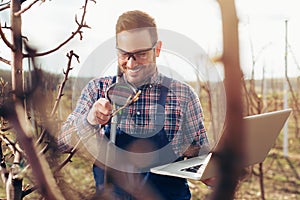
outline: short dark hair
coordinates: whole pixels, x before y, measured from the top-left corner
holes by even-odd
[[[152,17],[148,14],[142,11],[138,10],[133,10],[135,11],[128,11],[119,16],[119,17],[116,24],[116,35],[123,31],[127,31],[142,28],[149,28],[149,31],[152,38],[153,39],[153,43],[157,41],[158,40],[156,23],[155,22],[154,18]]]

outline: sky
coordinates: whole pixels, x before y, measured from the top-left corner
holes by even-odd
[[[114,37],[115,25],[118,16],[126,11],[138,9],[145,11],[154,17],[159,28],[169,30],[183,35],[198,44],[211,57],[222,55],[222,25],[220,11],[217,1],[213,0],[118,0],[97,0],[96,3],[90,0],[87,10],[86,22],[92,29],[83,29],[83,40],[80,41],[78,36],[70,43],[55,53],[45,57],[39,61],[42,68],[48,71],[60,73],[67,64],[67,54],[71,49],[80,56],[80,63],[74,62],[74,69],[71,75],[79,75],[82,66],[96,48],[100,45]],[[255,71],[258,78],[262,75],[263,69],[268,77],[284,76],[285,34],[285,21],[287,21],[289,50],[288,59],[288,72],[290,76],[300,75],[300,70],[297,64],[300,59],[300,29],[297,27],[300,21],[300,15],[297,11],[297,0],[235,0],[239,24],[240,58],[241,66],[246,76],[250,77],[253,58],[255,62]],[[84,0],[53,0],[36,4],[29,10],[22,15],[23,33],[38,50],[43,51],[51,49],[69,37],[72,31],[76,30],[75,15],[80,19],[82,12],[81,6],[84,4]],[[0,40],[0,56],[10,60],[10,52],[6,50],[4,44]],[[0,12],[1,24],[9,23],[9,12]],[[10,66],[0,63],[0,68],[9,70]]]

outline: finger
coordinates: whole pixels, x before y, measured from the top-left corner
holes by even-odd
[[[97,112],[96,114],[96,118],[100,119],[101,120],[106,120],[110,119],[110,115],[107,115],[100,112]]]
[[[101,112],[101,114],[109,116],[111,114],[112,110],[112,106],[111,103],[106,99],[102,98],[100,99],[94,104],[95,108],[96,111]]]
[[[109,116],[111,113],[113,109],[113,107],[111,103],[106,99],[105,98],[102,102],[102,104],[101,104],[103,108],[102,110],[102,114]]]
[[[102,125],[106,124],[109,120],[109,117],[108,119],[104,118],[105,119],[99,118],[97,118],[97,122]]]

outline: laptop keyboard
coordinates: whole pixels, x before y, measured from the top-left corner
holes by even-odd
[[[180,170],[182,171],[186,171],[196,173],[198,170],[203,164],[198,164],[200,165],[197,165],[190,167],[182,169]]]

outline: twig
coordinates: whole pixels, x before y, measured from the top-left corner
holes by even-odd
[[[11,65],[11,61],[5,59],[1,57],[0,56],[0,61],[8,65]]]
[[[45,154],[49,148],[49,143],[45,143],[47,144],[44,146],[40,152],[40,154]]]
[[[62,82],[59,87],[59,91],[57,95],[55,103],[50,115],[50,117],[53,117],[57,109],[62,96],[63,96],[63,92],[66,82],[67,82],[69,73],[73,68],[71,67],[72,59],[74,56],[76,57],[78,62],[79,62],[79,56],[72,51],[74,50],[71,50],[70,53],[67,54],[68,60],[69,58],[68,63],[66,71],[62,72],[64,73],[64,78]]]
[[[27,189],[22,192],[22,198],[23,198],[28,195],[35,191],[37,188],[38,187],[35,186],[31,187]]]
[[[263,167],[263,163],[259,163],[259,181],[260,185],[261,197],[262,200],[265,200],[265,195],[264,182],[264,178]]]
[[[294,90],[293,89],[291,82],[288,76],[288,42],[288,22],[286,19],[285,24],[285,53],[284,57],[285,61],[285,77],[288,84],[292,99],[294,103],[294,105],[296,109],[294,109],[294,112],[300,113],[300,109],[298,105],[298,99],[296,95]],[[295,124],[298,124],[298,119],[296,114],[292,115],[294,116]],[[297,125],[296,127],[296,134],[297,136],[299,132],[299,128]]]
[[[0,12],[6,9],[9,9],[10,7],[10,3],[6,3],[8,4],[1,4],[0,6],[4,6],[1,8],[0,7]]]
[[[23,155],[17,151],[15,152],[14,153],[14,157],[12,166],[11,166],[7,182],[6,189],[7,198],[8,200],[12,199],[11,197],[16,200],[21,199],[22,190],[23,178],[22,178],[20,165]]]
[[[36,144],[41,144],[43,140],[43,139],[46,135],[46,130],[47,129],[43,128],[39,137],[36,142]]]
[[[12,153],[14,156],[13,165],[9,168],[11,169],[7,170],[6,165],[2,151],[2,143],[1,146],[1,175],[2,179],[6,186],[7,196],[10,200],[10,196],[14,196],[17,200],[19,196],[22,192],[22,178],[21,171],[19,166],[23,156],[23,152],[17,143],[13,142],[8,138],[6,137],[5,133],[1,132],[0,133],[1,142],[4,142],[9,149],[11,149]]]
[[[51,50],[39,53],[37,53],[33,56],[37,57],[44,56],[52,53],[58,50],[65,45],[71,40],[78,34],[80,35],[80,41],[82,38],[82,33],[81,29],[84,28],[90,28],[84,21],[85,19],[87,4],[89,0],[86,0],[85,3],[84,7],[83,5],[84,10],[82,16],[80,24],[77,20],[77,16],[76,15],[75,20],[78,26],[77,30],[74,32],[72,32],[71,36],[64,41],[55,48]],[[29,57],[29,55],[28,54],[24,54],[24,57]]]
[[[1,128],[0,132],[1,131],[4,132],[9,130],[13,128],[12,126],[6,126],[8,127]]]
[[[298,69],[299,70],[300,70],[300,66],[298,62],[294,52],[290,44],[288,44],[289,51],[290,51],[295,64],[296,64],[296,65]]]
[[[59,105],[61,98],[63,95],[63,91],[66,83],[68,79],[69,73],[72,69],[73,69],[71,65],[72,61],[72,58],[75,57],[79,63],[79,56],[72,51],[74,50],[72,50],[67,54],[68,60],[68,62],[66,71],[63,71],[64,75],[64,78],[62,82],[59,87],[59,90],[57,95],[56,100],[50,115],[51,119],[53,117]],[[63,161],[55,171],[55,173],[56,173],[62,169],[65,165],[71,161],[71,159],[77,151],[77,147],[79,144],[79,140],[78,142],[69,153],[68,157]],[[40,135],[40,136],[37,141],[36,144],[41,144],[44,137],[45,137],[46,133],[46,129],[44,127]],[[41,153],[45,153],[48,149],[48,145],[46,145],[41,152]]]
[[[41,0],[37,0],[33,1],[33,2],[23,9],[15,13],[14,12],[14,16],[18,17],[23,13],[28,10],[36,3]]]
[[[7,46],[8,47],[12,50],[14,50],[14,48],[13,44],[10,43],[7,39],[2,29],[1,22],[0,23],[0,35],[3,41]]]
[[[78,150],[76,146],[76,148],[74,147],[69,153],[67,157],[57,168],[54,172],[54,174],[58,173],[64,166],[70,162],[71,162],[72,157],[73,157]]]
[[[9,172],[8,172],[4,158],[2,147],[2,140],[0,140],[0,172],[3,183],[6,184],[8,178]]]
[[[70,53],[67,54],[68,60],[69,58],[68,63],[66,71],[62,72],[64,73],[64,78],[62,82],[59,87],[59,91],[57,95],[56,100],[51,112],[50,117],[50,118],[54,117],[54,115],[59,105],[61,98],[63,95],[63,91],[66,83],[68,79],[69,72],[73,69],[71,66],[73,56],[75,56],[78,62],[79,62],[79,56],[76,54],[71,50]],[[43,139],[46,135],[46,130],[47,129],[43,128],[41,133],[39,137],[36,142],[36,144],[41,144],[43,140]],[[45,153],[48,149],[49,148],[46,148],[42,151]]]
[[[1,133],[0,135],[0,139],[14,152],[18,151],[17,152],[21,153],[24,151],[18,146],[20,145],[16,145],[18,144],[12,141],[8,138],[7,138],[3,132],[0,132]]]
[[[26,153],[27,157],[32,169],[35,173],[36,182],[43,196],[47,199],[54,199],[52,200],[60,199],[64,199],[64,198],[57,186],[57,185],[53,177],[50,169],[46,161],[43,156],[39,156],[37,152],[36,148],[33,143],[33,138],[29,135],[31,135],[28,131],[28,125],[25,120],[22,120],[24,115],[24,111],[22,107],[18,101],[16,101],[15,104],[9,105],[9,104],[3,109],[3,113],[5,114],[7,119],[11,122],[15,129],[17,133],[17,139],[22,147]]]

